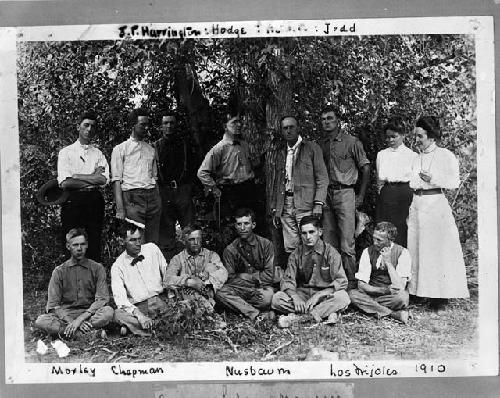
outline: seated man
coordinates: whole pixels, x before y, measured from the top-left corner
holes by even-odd
[[[182,238],[186,248],[180,253],[173,257],[168,266],[166,272],[165,283],[168,288],[179,290],[183,296],[193,294],[203,300],[208,311],[213,313],[213,308],[215,304],[214,297],[215,293],[223,286],[227,279],[227,270],[223,265],[218,254],[202,247],[202,231],[200,226],[196,225],[188,225],[182,229]]]
[[[46,308],[47,313],[39,316],[34,324],[37,328],[51,335],[63,335],[68,338],[81,336],[95,331],[94,336],[106,337],[106,332],[97,330],[108,325],[113,318],[113,309],[108,305],[109,297],[105,268],[100,264],[85,257],[88,245],[88,239],[85,230],[80,228],[73,228],[66,235],[66,246],[70,252],[71,258],[55,268],[50,279],[48,290],[48,300]]]
[[[269,310],[273,293],[272,284],[275,276],[274,259],[274,250],[271,241],[257,235],[253,232],[256,226],[255,213],[250,209],[241,208],[237,210],[234,216],[235,220],[235,227],[239,236],[224,250],[223,261],[228,273],[228,278],[223,287],[216,292],[216,300],[225,307],[238,312],[253,320],[259,316],[261,310]],[[271,314],[262,314],[263,318]]]
[[[319,323],[324,318],[328,318],[328,323],[332,324],[337,322],[338,317],[337,312],[346,308],[350,302],[348,294],[345,290],[347,286],[347,279],[342,264],[341,256],[335,248],[321,239],[322,231],[319,219],[314,216],[304,216],[299,224],[302,242],[291,254],[288,261],[288,265],[281,283],[281,291],[276,293],[273,297],[271,307],[277,311],[290,315],[280,317],[278,324],[281,327],[289,327],[294,321],[313,319]],[[295,314],[305,314],[308,316],[300,317]]]
[[[111,285],[115,302],[117,307],[115,314],[115,321],[121,325],[121,334],[125,335],[129,330],[136,335],[149,336],[154,326],[153,320],[164,314],[167,310],[167,306],[162,295],[164,288],[163,279],[166,272],[167,263],[159,248],[153,243],[142,244],[144,231],[141,224],[126,223],[122,228],[121,235],[124,242],[125,250],[115,261],[111,269]]]
[[[368,314],[372,314],[379,318],[389,316],[404,323],[408,322],[408,313],[407,308],[409,301],[409,295],[405,287],[411,276],[411,258],[408,250],[393,242],[397,233],[396,227],[390,222],[381,222],[376,225],[373,235],[373,245],[365,249],[360,257],[359,270],[355,275],[358,281],[358,288],[348,291],[352,304]]]

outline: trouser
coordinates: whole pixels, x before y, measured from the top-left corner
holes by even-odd
[[[144,315],[154,320],[165,314],[167,310],[167,304],[161,296],[157,295],[133,305]],[[143,336],[150,336],[151,334],[143,329],[137,318],[131,313],[123,309],[119,308],[115,310],[115,316],[114,318],[115,322],[122,326],[126,326],[133,334]]]
[[[66,244],[66,235],[69,230],[75,228],[84,228],[88,236],[88,248],[86,254],[87,257],[97,262],[101,262],[101,238],[105,206],[103,197],[100,191],[96,190],[92,191],[73,191],[66,202],[62,203],[61,208],[61,215],[63,239],[64,248]]]
[[[358,289],[353,289],[348,292],[353,305],[369,315],[374,315],[378,318],[381,318],[390,314],[394,311],[405,309],[409,303],[409,293],[405,290],[397,292],[399,293],[379,296],[371,296],[364,292]]]
[[[339,290],[327,296],[324,296],[309,312],[315,317],[326,318],[332,313],[345,309],[349,305],[350,301],[348,294],[345,290]],[[280,291],[273,295],[271,308],[279,312],[286,314],[296,312],[292,298],[287,293]],[[296,292],[305,302],[321,289],[305,288],[297,288]]]
[[[390,222],[396,226],[398,232],[396,237],[395,242],[407,248],[407,219],[409,214],[409,210],[413,197],[413,192],[407,183],[400,183],[396,184],[386,183],[382,188],[377,199],[376,212],[376,222],[386,221]]]
[[[258,310],[269,310],[273,294],[273,290],[270,286],[259,288],[245,288],[228,283],[216,292],[215,298],[221,305],[233,311],[238,312],[251,319],[255,319],[259,315],[260,311]]]
[[[171,250],[175,248],[176,238],[175,232],[176,221],[179,221],[180,226],[183,227],[193,222],[194,213],[194,209],[192,197],[192,184],[184,184],[174,188],[167,185],[160,187],[160,194],[162,205],[159,238],[159,245],[162,250]]]
[[[59,313],[63,312],[65,314],[58,316],[53,312],[40,315],[35,322],[35,327],[45,332],[50,335],[57,335],[63,333],[68,325],[68,321],[59,316],[63,316],[67,319],[74,320],[83,313],[87,309],[67,309],[65,310],[59,310]],[[88,320],[94,329],[99,329],[105,327],[112,321],[114,310],[109,306],[104,306],[95,312]],[[77,332],[76,337],[77,337],[81,334]]]
[[[291,253],[299,245],[300,241],[300,235],[299,224],[301,219],[305,216],[311,215],[313,211],[300,212],[295,208],[294,203],[293,196],[285,196],[284,206],[282,214],[280,217],[281,222],[283,231],[284,248],[287,253]]]
[[[335,190],[331,186],[328,188],[327,205],[324,209],[323,216],[323,240],[336,248],[340,252],[344,269],[348,280],[348,289],[355,288],[357,285],[355,274],[357,270],[355,256],[355,241],[354,237],[355,225],[355,196],[354,189],[350,188]]]
[[[159,231],[161,211],[161,201],[158,188],[156,187],[149,189],[142,189],[142,188],[123,191],[123,199],[126,217],[133,220],[144,224],[145,228],[144,239],[145,243],[154,242],[152,243],[158,244],[159,238]]]

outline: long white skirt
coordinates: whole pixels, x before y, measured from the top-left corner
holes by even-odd
[[[412,260],[412,276],[409,286],[410,294],[422,297],[435,298],[464,298],[469,297],[467,285],[465,265],[457,227],[452,212],[445,195],[441,194],[414,196],[409,212],[408,223],[408,247]]]

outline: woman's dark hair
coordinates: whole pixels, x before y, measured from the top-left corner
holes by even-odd
[[[426,131],[427,137],[438,141],[441,137],[441,130],[439,120],[439,118],[432,116],[422,116],[417,120],[416,127],[419,127]]]
[[[398,116],[392,116],[388,121],[384,127],[384,133],[385,133],[389,130],[391,130],[397,133],[402,135],[406,134],[405,126],[404,126],[402,118]]]

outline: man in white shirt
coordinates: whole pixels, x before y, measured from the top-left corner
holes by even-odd
[[[409,315],[406,309],[409,302],[409,294],[406,289],[407,283],[411,277],[411,257],[407,249],[394,242],[398,229],[390,222],[381,222],[376,225],[373,235],[373,245],[364,250],[360,258],[359,269],[355,276],[358,281],[358,288],[348,291],[352,304],[367,314],[375,315],[378,319],[389,316],[403,323],[407,324]]]
[[[125,250],[115,261],[111,269],[111,285],[114,298],[117,308],[115,312],[115,321],[122,326],[121,331],[122,336],[129,330],[136,335],[148,336],[155,325],[153,320],[164,314],[167,308],[165,301],[161,296],[164,290],[164,284],[163,280],[166,274],[167,263],[159,248],[153,243],[142,244],[143,230],[136,225],[126,223],[121,234],[124,241]]]
[[[112,181],[114,182],[114,192],[116,207],[116,217],[121,220],[126,218],[136,220],[145,225],[145,242],[158,243],[161,208],[161,201],[157,184],[157,162],[154,148],[143,140],[146,136],[149,126],[149,120],[147,111],[140,108],[132,111],[129,115],[129,123],[133,125],[132,133],[129,139],[118,145],[113,150],[111,160]]]
[[[64,242],[66,244],[66,235],[72,228],[84,228],[88,235],[88,244],[87,257],[97,262],[101,262],[101,237],[104,214],[104,200],[99,188],[109,182],[109,166],[102,152],[90,143],[96,132],[97,124],[97,117],[94,112],[88,111],[83,113],[79,119],[78,128],[78,139],[72,144],[63,148],[59,153],[57,167],[57,177],[60,187],[70,192],[69,198],[62,204],[61,217]]]

